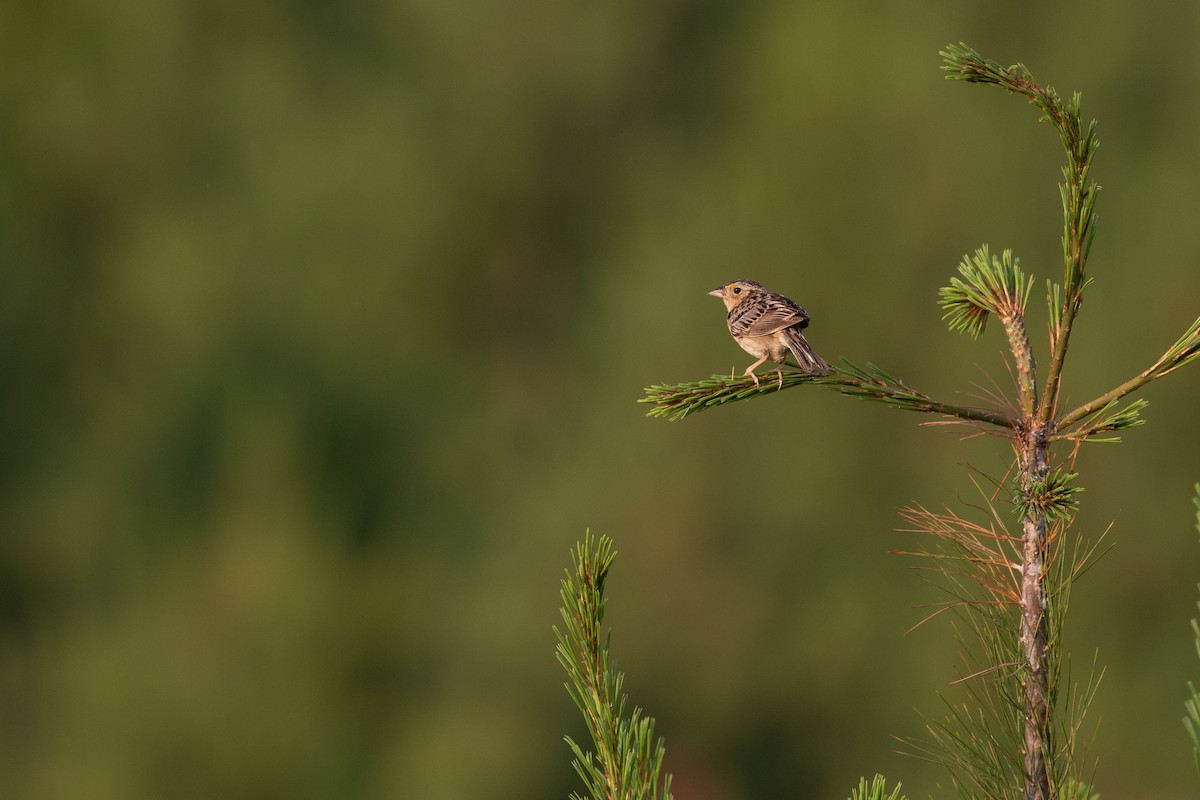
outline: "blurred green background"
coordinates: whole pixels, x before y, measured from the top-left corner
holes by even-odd
[[[1037,282],[1030,326],[1044,360],[1043,280],[1060,277],[1059,141],[1028,104],[995,90],[944,81],[937,50],[959,40],[1083,98],[1086,116],[1100,119],[1100,220],[1089,292],[1067,367],[1068,404],[1080,403],[1148,366],[1200,312],[1200,156],[1200,5],[1160,1],[1090,3],[644,2],[124,2],[13,3],[0,10],[0,270],[0,768],[7,798],[561,798],[578,785],[562,735],[584,736],[553,655],[559,578],[585,528],[614,537],[619,551],[608,613],[631,698],[658,718],[679,798],[845,797],[860,775],[883,771],[914,797],[945,796],[942,768],[893,752],[957,693],[958,645],[942,620],[904,634],[941,596],[890,550],[911,548],[895,509],[972,499],[965,464],[1002,475],[1010,457],[1002,441],[920,426],[921,417],[800,389],[673,423],[643,418],[642,388],[747,366],[708,290],[729,278],[752,277],[804,304],[814,317],[810,340],[825,357],[875,361],[923,390],[967,403],[976,385],[1009,384],[995,328],[980,343],[946,333],[935,299],[965,251],[1013,247]],[[1200,678],[1190,627],[1200,569],[1190,487],[1200,477],[1199,364],[1148,388],[1148,426],[1082,452],[1080,532],[1114,547],[1075,589],[1068,636],[1079,676],[1095,661],[1106,670],[1086,731],[1104,797],[1194,797],[1200,785],[1181,720],[1187,680]]]

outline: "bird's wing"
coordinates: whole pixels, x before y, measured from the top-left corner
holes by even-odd
[[[737,306],[729,312],[728,323],[731,333],[736,336],[761,336],[768,335],[793,326],[805,327],[810,318],[803,308],[783,298],[764,299],[747,302]]]

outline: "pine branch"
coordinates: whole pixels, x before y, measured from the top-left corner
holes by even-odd
[[[602,637],[601,629],[605,610],[604,584],[616,554],[608,537],[602,535],[597,542],[589,531],[572,554],[574,573],[568,571],[561,584],[563,631],[554,628],[558,641],[557,658],[568,674],[567,690],[583,715],[596,749],[595,757],[570,738],[566,740],[574,755],[574,766],[594,800],[671,800],[670,775],[660,779],[665,747],[662,739],[654,740],[654,720],[635,707],[629,717],[624,716],[627,698],[623,691],[624,675],[612,667],[610,655],[611,633]]]
[[[1122,409],[1116,410],[1119,398],[1113,398],[1073,430],[1051,436],[1049,441],[1084,441],[1108,443],[1121,441],[1120,436],[1109,436],[1101,438],[1099,434],[1117,432],[1142,425],[1146,422],[1139,414],[1149,405],[1148,401],[1141,399],[1135,400]]]
[[[1036,364],[1025,326],[1024,314],[1033,280],[1024,276],[1018,259],[1006,248],[999,258],[991,254],[985,245],[976,250],[974,257],[964,256],[958,268],[961,278],[953,277],[950,285],[939,290],[940,304],[945,311],[943,316],[952,331],[963,331],[975,338],[981,337],[989,315],[997,316],[1005,330],[1017,372],[1022,414],[1028,418],[1037,402]]]
[[[1051,358],[1038,411],[1038,422],[1043,427],[1049,423],[1057,403],[1062,371],[1072,326],[1082,302],[1082,294],[1089,282],[1086,276],[1086,262],[1095,234],[1095,202],[1099,187],[1090,177],[1091,163],[1098,145],[1095,119],[1084,126],[1080,112],[1081,94],[1075,93],[1069,102],[1064,102],[1053,87],[1039,85],[1025,66],[1019,63],[1006,68],[962,43],[948,46],[942,53],[948,78],[998,86],[1025,97],[1043,112],[1043,119],[1055,125],[1067,155],[1067,164],[1063,169],[1064,183],[1060,185],[1064,224],[1063,234],[1064,280],[1062,285],[1060,310],[1052,315]]]
[[[784,372],[781,384],[773,379],[757,387],[749,377],[714,376],[702,381],[670,385],[654,385],[645,390],[646,396],[638,402],[655,404],[647,416],[678,420],[704,409],[734,401],[774,394],[781,390],[808,384],[836,391],[842,394],[883,403],[906,410],[944,415],[968,422],[984,423],[1011,430],[1016,424],[1011,417],[997,410],[945,403],[934,399],[914,389],[871,363],[862,368],[843,358],[844,367],[832,367],[828,373]]]
[[[1197,318],[1178,340],[1164,354],[1155,365],[1155,378],[1164,376],[1183,366],[1188,364],[1200,357],[1200,318]]]
[[[1083,440],[1098,433],[1122,428],[1107,425],[1110,420],[1102,416],[1121,398],[1139,389],[1151,381],[1165,376],[1200,357],[1200,318],[1196,319],[1179,338],[1151,367],[1112,390],[1066,414],[1056,422],[1052,440]],[[1127,416],[1118,420],[1122,427],[1131,427],[1136,424],[1137,413],[1146,406],[1145,401],[1139,401],[1120,413]],[[1070,427],[1088,418],[1092,420],[1072,431]]]

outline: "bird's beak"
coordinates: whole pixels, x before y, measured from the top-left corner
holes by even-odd
[[[722,285],[711,291],[706,294],[719,298],[723,297],[725,289],[725,285]]]

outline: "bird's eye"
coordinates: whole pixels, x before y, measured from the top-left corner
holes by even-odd
[[[732,290],[734,294],[740,294],[742,290],[741,287],[736,287]]]

